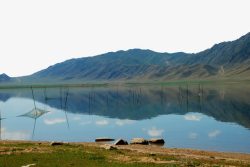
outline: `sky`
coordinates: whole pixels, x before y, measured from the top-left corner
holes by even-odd
[[[250,31],[249,10],[250,0],[0,0],[0,74],[5,73],[11,76],[19,76],[28,75],[54,64],[68,59],[82,57],[92,56],[112,51],[125,50],[134,48],[149,49],[160,52],[177,52],[181,51],[191,53],[198,52],[211,47],[216,43],[234,40]]]

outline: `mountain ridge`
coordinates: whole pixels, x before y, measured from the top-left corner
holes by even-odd
[[[160,53],[148,49],[144,50],[140,49],[130,49],[125,51],[121,50],[116,52],[110,52],[90,57],[76,58],[67,60],[63,62],[55,64],[33,74],[28,76],[20,77],[15,79],[22,83],[60,82],[69,82],[102,81],[158,81],[181,80],[210,79],[250,79],[250,32],[234,41],[223,42],[212,46],[213,47],[197,53],[186,53],[182,52],[170,53]]]
[[[3,73],[1,74],[0,75],[0,83],[3,82],[10,82],[12,80],[11,77],[10,78],[7,74]]]

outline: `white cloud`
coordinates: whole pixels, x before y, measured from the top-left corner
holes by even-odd
[[[26,140],[30,139],[30,134],[26,131],[10,131],[5,128],[1,128],[2,138],[2,139],[15,140]]]
[[[66,122],[66,119],[64,118],[55,118],[53,119],[44,119],[44,123],[47,125],[51,125],[58,124]]]
[[[81,117],[80,116],[76,116],[72,118],[72,120],[77,121],[81,120]]]
[[[216,130],[209,132],[208,135],[209,138],[214,138],[221,134],[221,131],[217,130]]]
[[[103,125],[108,125],[110,123],[106,120],[98,120],[97,122],[96,120],[96,125],[100,125],[105,126]]]
[[[92,123],[92,121],[84,121],[80,122],[80,125],[87,125]]]
[[[202,116],[193,114],[187,114],[189,115],[185,115],[184,118],[185,120],[192,121],[200,121],[202,118]]]
[[[189,134],[188,138],[192,139],[196,139],[198,136],[198,134],[193,132],[189,133]]]
[[[134,122],[133,120],[124,119],[126,120],[117,120],[115,123],[116,125],[121,126],[128,124],[126,125],[131,124],[135,123]]]
[[[165,131],[162,129],[158,129],[155,127],[150,128],[152,129],[147,130],[148,135],[152,137],[158,137],[163,135],[161,134]]]

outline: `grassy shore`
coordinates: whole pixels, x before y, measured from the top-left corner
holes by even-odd
[[[17,141],[0,141],[0,167],[18,167],[23,166],[30,167],[28,166],[51,167],[81,166],[94,167],[96,166],[109,167],[117,166],[122,167],[127,167],[134,166],[139,167],[158,166],[162,167],[169,166],[171,167],[176,166],[229,166],[250,166],[250,154],[234,153],[228,153],[212,152],[187,149],[171,149],[154,146],[131,145],[123,146],[115,146],[116,148],[109,150],[103,148],[103,144],[93,143],[71,143],[55,146],[51,146],[49,142],[39,142]]]

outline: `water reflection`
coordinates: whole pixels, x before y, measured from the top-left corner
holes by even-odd
[[[17,90],[10,93],[8,90],[3,90],[6,92],[0,93],[0,97],[5,97],[4,100],[0,100],[4,102],[9,98],[17,96],[27,98],[33,98],[35,107],[35,101],[38,101],[47,105],[64,111],[66,121],[69,129],[68,112],[84,114],[105,116],[113,118],[136,120],[150,119],[159,115],[172,114],[185,114],[191,112],[198,112],[213,117],[217,120],[225,122],[233,122],[241,125],[247,128],[250,128],[250,106],[248,98],[250,91],[248,88],[228,87],[219,88],[215,87],[206,87],[204,91],[204,85],[198,84],[200,85],[183,85],[175,87],[171,87],[161,86],[157,87],[153,86],[135,87],[97,88],[72,88],[66,87],[36,89],[36,99],[34,97],[34,91],[31,96],[25,90]],[[228,94],[225,93],[227,89]]]
[[[0,112],[0,140],[2,140],[2,120],[5,118],[2,118],[1,109]]]
[[[236,132],[241,134],[237,140],[241,142],[242,150],[250,152],[250,147],[243,147],[243,143],[248,144],[245,140],[250,134],[249,130],[250,126],[250,86],[246,85],[208,85],[198,84],[194,85],[183,84],[175,86],[154,85],[150,86],[127,86],[105,87],[89,87],[85,88],[75,87],[40,88],[20,89],[0,89],[0,119],[3,113],[6,119],[4,124],[14,128],[10,123],[13,116],[17,116],[28,117],[34,119],[32,139],[47,140],[54,139],[74,141],[93,141],[94,137],[106,136],[114,138],[126,137],[130,138],[135,137],[164,137],[172,146],[176,146],[203,148],[213,148],[217,149],[223,145],[219,142],[226,140],[231,137],[235,139]],[[240,149],[239,144],[234,147],[228,141],[226,142],[228,150]],[[23,104],[22,100],[28,100],[24,110],[16,111]],[[35,134],[36,124],[39,123],[39,133]],[[50,134],[44,136],[43,129],[47,133],[51,130]],[[13,108],[9,106],[15,104]],[[29,112],[20,112],[30,110]],[[237,124],[241,126],[234,126]]]
[[[32,95],[34,106],[34,108],[30,111],[24,114],[18,116],[21,117],[26,117],[34,119],[34,122],[32,134],[32,139],[34,138],[36,123],[37,119],[43,115],[49,112],[49,111],[44,110],[39,108],[37,108],[36,103],[35,97],[34,95],[34,91],[32,87],[31,88]]]

